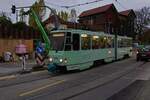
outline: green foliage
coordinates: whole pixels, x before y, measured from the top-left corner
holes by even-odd
[[[25,21],[24,9],[22,8],[20,11],[20,16],[19,14],[20,18],[20,21],[23,22]]]
[[[65,11],[60,11],[59,13],[58,11],[58,16],[65,21],[68,21],[69,15],[69,13]]]
[[[39,7],[39,15],[41,19],[45,16],[46,12],[46,8],[44,7]],[[39,0],[39,4],[38,2],[39,6],[45,6],[45,4],[44,0]]]
[[[5,25],[11,25],[12,23],[9,17],[8,17],[4,15],[0,16],[0,23],[1,23]]]
[[[13,25],[15,29],[16,27],[18,31],[22,30],[26,30],[24,29],[28,26],[23,22],[18,22],[14,24]]]
[[[46,8],[42,7],[39,6],[45,6],[44,0],[39,0],[37,3],[37,1],[33,4],[31,8],[34,9],[34,10],[39,18],[41,21],[45,15],[46,11]],[[37,26],[31,14],[29,16],[29,25],[37,29]]]

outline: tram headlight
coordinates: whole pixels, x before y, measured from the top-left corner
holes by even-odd
[[[50,57],[49,60],[51,63],[53,60],[53,58]]]
[[[65,57],[64,62],[65,63],[67,63],[67,59]]]
[[[107,52],[110,54],[113,52],[109,51]]]
[[[63,59],[59,59],[59,60],[62,64],[63,60]]]

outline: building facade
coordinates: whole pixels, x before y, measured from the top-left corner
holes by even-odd
[[[89,10],[82,12],[79,16],[79,23],[84,24],[82,25],[87,25],[90,30],[99,31],[104,31],[106,33],[111,34],[116,33],[120,35],[122,35],[133,36],[134,32],[134,21],[136,17],[136,16],[133,10],[128,10],[120,12],[119,13],[113,4],[108,4],[110,5],[107,5],[100,7]]]

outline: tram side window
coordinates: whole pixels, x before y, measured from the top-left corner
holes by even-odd
[[[91,45],[90,36],[84,35],[86,36],[81,36],[81,48],[82,50],[86,50],[90,49],[90,45],[91,47],[90,43]]]
[[[79,50],[80,48],[80,39],[79,34],[73,34],[73,50]]]
[[[66,44],[71,44],[71,32],[67,32],[66,35]]]
[[[112,39],[112,48],[116,47],[115,46],[115,41],[113,37]]]
[[[132,40],[131,39],[127,39],[127,47],[131,47],[132,45]]]
[[[111,37],[108,37],[107,40],[107,45],[106,43],[107,47],[107,48],[111,48],[112,47],[112,43],[113,41]]]
[[[126,44],[125,39],[122,39],[121,42],[121,47],[126,47]]]
[[[122,40],[121,38],[120,42],[120,46],[121,48],[125,47],[125,44],[123,43],[125,43],[123,38]]]
[[[124,47],[128,47],[128,40],[126,39],[124,39]]]
[[[100,40],[101,42],[101,48],[111,48],[112,46],[112,38],[110,37],[102,37],[104,38]]]
[[[124,47],[129,47],[129,40],[128,39],[124,39],[123,41],[124,43]]]
[[[92,41],[92,49],[96,49],[100,48],[99,40],[99,36],[93,36]]]
[[[100,47],[98,48],[105,48],[104,38],[102,37],[99,38],[99,43]]]

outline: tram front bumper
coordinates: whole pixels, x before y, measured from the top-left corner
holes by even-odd
[[[50,72],[56,72],[57,68],[58,67],[54,64],[48,64],[47,67],[48,65],[47,70]]]

